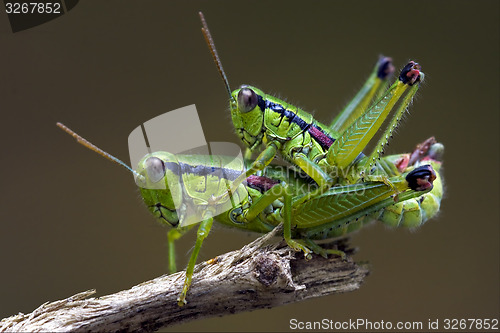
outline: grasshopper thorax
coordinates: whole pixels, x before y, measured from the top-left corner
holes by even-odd
[[[246,85],[242,85],[239,89],[234,90],[231,95],[231,102],[230,104],[232,120],[234,124],[237,134],[246,145],[251,148],[258,146],[262,141],[264,131],[265,95],[262,91],[254,87]]]

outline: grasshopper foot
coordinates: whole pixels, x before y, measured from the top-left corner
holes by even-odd
[[[286,241],[289,247],[290,247],[296,251],[299,252],[301,251],[304,252],[304,256],[306,260],[308,260],[312,259],[312,251],[306,246],[299,241],[293,240],[291,239]]]
[[[185,306],[187,304],[186,297],[184,293],[180,293],[182,294],[178,297],[177,302],[178,306],[181,307]]]
[[[307,239],[306,243],[313,249],[314,253],[318,254],[322,256],[326,259],[327,259],[329,254],[340,256],[343,261],[347,261],[347,256],[345,252],[341,250],[335,249],[326,249],[317,244],[311,240]]]
[[[336,255],[341,257],[342,261],[347,261],[347,256],[345,252],[340,250],[330,249],[328,249],[324,251],[328,254],[331,254]]]
[[[341,250],[335,249],[325,249],[318,246],[317,253],[326,259],[328,258],[328,255],[336,255],[341,257],[342,261],[347,261],[347,256],[345,252]]]

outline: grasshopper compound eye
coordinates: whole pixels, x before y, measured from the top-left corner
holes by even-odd
[[[148,177],[151,181],[151,182],[156,183],[160,181],[165,175],[165,166],[163,162],[163,161],[156,157],[149,157],[145,162],[145,167]]]
[[[238,95],[238,106],[241,112],[244,113],[248,112],[252,110],[257,106],[258,102],[258,97],[257,95],[252,89],[243,87],[239,92]]]
[[[436,173],[430,165],[423,165],[411,171],[406,177],[406,181],[408,182],[409,186],[412,190],[419,191],[424,191],[433,188],[433,182],[436,178]]]

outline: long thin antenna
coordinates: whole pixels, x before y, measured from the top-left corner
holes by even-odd
[[[143,178],[144,177],[140,175],[134,170],[126,164],[117,158],[99,148],[63,124],[57,121],[57,126],[77,140],[77,142],[91,150],[97,153],[111,161],[116,163],[124,167],[129,171],[133,173],[135,177]]]
[[[230,99],[232,99],[231,91],[227,77],[223,69],[222,64],[218,55],[214,42],[203,14],[202,12],[198,12],[203,26],[201,29],[204,36],[206,42],[213,57],[214,61],[223,80]]]

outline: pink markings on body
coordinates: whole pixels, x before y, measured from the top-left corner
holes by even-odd
[[[412,151],[410,159],[408,164],[412,165],[421,160],[427,155],[431,146],[436,143],[436,141],[434,137],[430,137],[423,142],[417,145],[413,152]]]
[[[268,178],[263,176],[259,176],[251,175],[246,180],[248,186],[255,188],[257,188],[263,192],[267,191],[273,187],[274,186],[280,183],[279,181]]]
[[[314,126],[309,127],[308,131],[311,136],[321,145],[323,149],[327,149],[333,144],[334,140],[330,137],[324,133],[318,128],[313,125]]]
[[[409,158],[410,160],[409,154],[404,154],[402,157],[395,162],[395,166],[397,167],[398,171],[403,172],[407,167],[409,163]]]
[[[409,62],[413,64],[413,65],[411,69],[406,73],[406,75],[410,83],[410,85],[412,85],[417,81],[420,76],[420,74],[421,66],[413,61]]]

